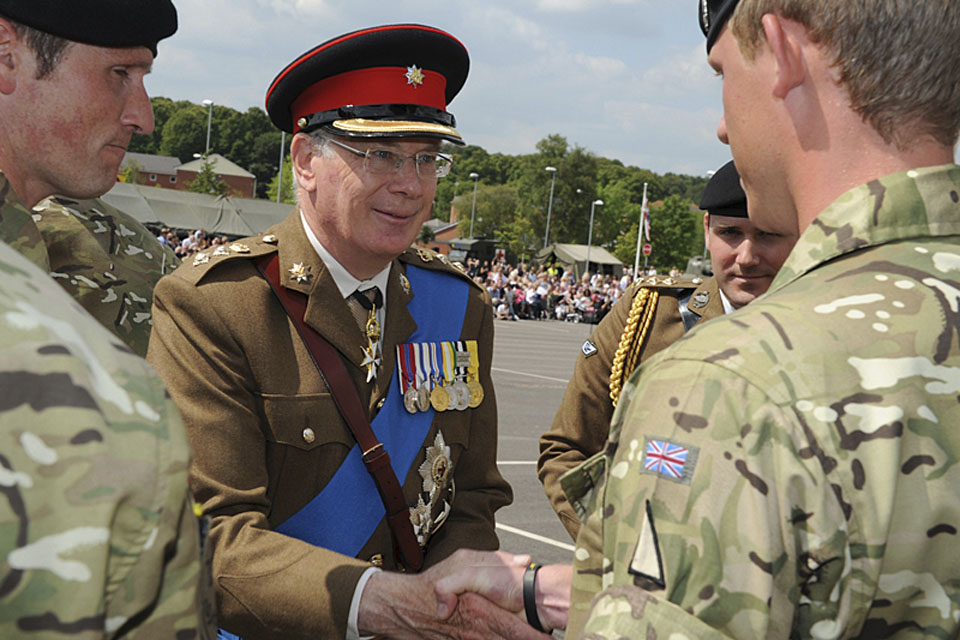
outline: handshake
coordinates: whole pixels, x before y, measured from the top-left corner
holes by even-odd
[[[568,614],[572,567],[568,565],[548,565],[535,572],[531,569],[530,556],[460,549],[450,557],[426,571],[415,575],[381,572],[372,576],[363,591],[357,621],[360,634],[405,639],[520,639],[544,639],[552,629],[565,628]],[[538,623],[546,633],[536,630],[531,624]],[[524,587],[525,573],[527,577],[526,595]]]

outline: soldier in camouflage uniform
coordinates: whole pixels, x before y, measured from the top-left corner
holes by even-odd
[[[95,156],[77,152],[86,146],[72,143],[69,152],[47,141],[70,139],[55,126],[44,127],[44,138],[26,137],[24,122],[61,118],[61,113],[73,111],[72,131],[83,127],[85,111],[100,119],[111,111],[95,100],[84,100],[90,106],[64,107],[46,114],[29,83],[37,83],[47,91],[84,97],[71,82],[77,77],[71,58],[72,45],[81,42],[109,46],[132,43],[100,23],[92,33],[84,29],[91,18],[81,18],[31,4],[6,0],[0,2],[0,15],[15,20],[2,29],[4,40],[27,41],[36,36],[56,36],[64,49],[47,43],[23,49],[37,61],[18,59],[19,64],[1,69],[6,81],[21,90],[0,93],[0,237],[51,274],[84,308],[140,355],[145,356],[152,323],[150,314],[153,288],[160,277],[177,266],[179,259],[136,220],[99,200],[78,200],[61,196],[47,197],[54,193],[69,194],[79,198],[94,197],[106,192],[115,181],[122,152],[132,131],[147,132],[154,126],[147,95],[130,89],[129,106],[116,120],[123,133],[111,132],[108,144]],[[102,12],[117,14],[112,0],[74,4],[75,10],[93,15]],[[96,179],[75,180],[76,166],[95,167]],[[121,34],[130,32],[130,25],[122,25]],[[18,37],[17,27],[26,35]],[[109,85],[103,91],[114,91]]]
[[[176,30],[176,12],[169,0],[132,3],[98,0],[61,3],[0,1],[0,203],[0,241],[0,259],[0,483],[0,613],[0,637],[94,637],[207,638],[215,633],[212,587],[201,550],[202,530],[186,481],[190,452],[182,421],[155,372],[51,281],[48,272],[73,273],[75,281],[123,279],[106,258],[115,248],[128,255],[137,251],[108,232],[128,236],[132,228],[108,211],[98,219],[88,206],[64,200],[75,212],[28,208],[56,190],[86,197],[106,191],[146,100],[141,80],[156,51],[156,42]],[[101,226],[109,230],[102,238],[83,230],[67,231],[76,220],[87,221],[93,233]],[[130,100],[136,113],[115,114],[118,104]],[[128,295],[107,285],[101,294]],[[44,223],[47,214],[67,219]],[[103,262],[86,260],[96,253]]]
[[[951,163],[960,120],[956,44],[960,36],[960,6],[949,2],[815,1],[787,10],[774,0],[702,2],[710,64],[724,76],[725,116],[717,133],[732,146],[753,213],[792,196],[794,215],[757,215],[758,226],[797,227],[803,234],[765,296],[731,317],[715,321],[643,368],[616,415],[603,456],[592,462],[603,469],[603,480],[589,495],[590,513],[577,544],[569,632],[591,638],[824,638],[957,637],[960,618],[959,487],[960,351],[957,332],[960,291],[960,168]],[[873,34],[905,29],[900,51]],[[902,55],[906,77],[884,62]],[[585,473],[568,481],[582,489],[590,486]],[[760,137],[778,139],[775,152]],[[812,45],[813,31],[825,39]]]
[[[199,556],[200,529],[187,483],[190,450],[180,417],[154,371],[85,313],[40,270],[6,244],[0,246],[0,494],[0,637],[112,637],[180,638],[213,637],[213,598],[209,575]]]
[[[119,337],[138,355],[145,356],[152,326],[151,310],[154,286],[161,277],[178,266],[181,261],[169,247],[160,243],[155,236],[134,218],[99,199],[78,201],[60,196],[54,196],[43,200],[33,208],[34,218],[43,238],[51,265],[51,274],[90,314]]]
[[[952,163],[960,122],[960,70],[955,47],[960,38],[960,5],[949,1],[903,2],[888,0],[703,0],[700,13],[711,65],[723,76],[725,113],[717,135],[731,145],[756,224],[761,227],[802,231],[797,244],[765,296],[733,315],[715,320],[645,363],[627,385],[603,452],[563,479],[568,496],[586,518],[577,541],[568,638],[957,638],[960,633],[960,477],[959,398],[960,390],[960,167]],[[491,586],[467,575],[466,587]],[[556,588],[541,583],[538,593]]]

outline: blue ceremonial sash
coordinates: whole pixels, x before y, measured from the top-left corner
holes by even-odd
[[[355,445],[328,484],[307,505],[276,528],[279,532],[354,558],[370,538],[386,513],[375,484],[363,463],[359,446]],[[456,341],[460,339],[470,285],[455,276],[409,265],[406,272],[414,295],[407,307],[418,327],[408,339],[409,343]],[[411,415],[405,410],[399,384],[392,380],[386,396],[386,402],[371,424],[376,435],[389,454],[393,470],[402,485],[428,435],[435,413],[433,409]]]

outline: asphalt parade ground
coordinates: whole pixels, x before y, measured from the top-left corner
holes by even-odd
[[[558,408],[581,346],[596,325],[557,321],[504,321],[496,320],[492,375],[498,407],[499,427],[498,462],[500,471],[513,487],[514,503],[497,512],[497,528],[502,550],[530,554],[535,561],[545,564],[572,562],[574,545],[548,502],[536,474],[539,436],[548,429]]]

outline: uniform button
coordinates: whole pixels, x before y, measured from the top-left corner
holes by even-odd
[[[375,554],[369,558],[369,562],[374,566],[378,567],[382,567],[384,562],[382,554]]]
[[[304,441],[309,444],[313,443],[315,440],[315,434],[314,430],[308,427],[303,430],[302,435]]]
[[[376,406],[378,410],[382,409],[385,403],[386,399],[387,398],[381,398],[378,402]]]

